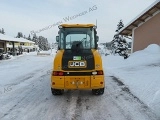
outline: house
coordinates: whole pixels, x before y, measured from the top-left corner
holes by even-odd
[[[20,38],[16,38],[6,35],[0,34],[0,47],[3,51],[4,52],[6,53],[7,52],[13,55],[15,55],[19,53],[20,51],[18,50],[22,49],[20,50],[27,52],[34,51],[38,50],[38,46],[34,44],[36,43],[35,42],[27,40],[28,39]]]
[[[21,48],[22,46],[22,51],[24,52],[28,52],[37,51],[39,49],[37,45],[35,45],[35,42],[27,40],[28,39],[20,38],[15,38],[12,40],[16,41],[14,44],[16,50],[18,50],[20,46]],[[7,51],[10,51],[11,50],[13,45],[12,44],[10,41],[8,42],[7,43]]]
[[[121,30],[120,30],[119,34],[126,36],[131,36],[132,38],[132,47],[131,51],[133,52],[144,49],[145,48],[149,45],[152,44],[156,44],[160,45],[160,0],[156,0],[155,2],[146,9]]]
[[[3,51],[6,49],[6,41],[2,40],[0,40],[0,50]]]
[[[7,52],[7,41],[9,41],[13,39],[14,38],[3,34],[0,34],[0,49],[4,50],[3,51],[3,52]]]

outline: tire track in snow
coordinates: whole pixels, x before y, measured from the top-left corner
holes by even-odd
[[[120,80],[114,76],[108,76],[111,77],[114,82],[118,84],[117,85],[121,88],[121,94],[120,94],[114,98],[114,96],[110,97],[113,99],[114,102],[115,98],[118,99],[118,97],[123,97],[126,101],[127,102],[131,102],[129,103],[134,104],[138,106],[136,107],[140,109],[138,111],[142,114],[144,114],[144,117],[145,115],[147,119],[152,120],[150,119],[154,120],[158,120],[158,118],[156,116],[146,104],[141,101],[138,97],[134,95],[126,85]],[[125,115],[123,116],[126,116],[127,120],[129,119],[130,120],[134,119],[132,118],[134,117],[129,115],[132,113],[129,114],[125,114],[123,113],[127,113],[124,111],[125,105],[124,107],[124,108],[123,108],[117,104],[119,102],[115,102],[115,103],[122,113],[123,114]],[[127,112],[129,113],[129,111]]]
[[[23,120],[29,120],[27,119],[34,120],[44,119],[51,120],[121,120],[158,120],[150,110],[146,110],[140,102],[138,102],[136,98],[130,94],[129,90],[125,88],[126,86],[119,83],[113,80],[113,77],[106,77],[107,82],[106,83],[107,89],[105,89],[104,95],[100,96],[92,95],[90,90],[66,90],[62,96],[52,96],[51,93],[49,83],[49,75],[45,74],[38,77],[34,77],[24,88],[19,88],[19,92],[15,93],[12,97],[7,98],[7,100],[15,96],[19,96],[19,98],[14,98],[14,102],[10,101],[5,103],[11,105],[12,111],[3,113],[8,113],[8,115],[1,119],[5,120],[9,120],[12,118],[16,120],[20,119]]]
[[[77,120],[81,118],[82,116],[82,106],[81,108],[82,104],[82,100],[80,96],[78,94],[78,97],[76,101],[76,105],[74,113],[72,116],[72,120]],[[80,90],[79,93],[80,95]]]
[[[21,104],[25,98],[27,96],[23,96],[20,100],[18,98],[18,102],[17,100],[16,104],[15,104],[7,111],[8,112],[4,114],[0,119],[4,118],[17,108],[19,107],[19,104]],[[24,91],[26,95],[28,95],[32,93],[29,91]]]
[[[28,87],[28,85],[26,86],[24,86],[23,94],[19,94],[17,98],[21,98],[19,99],[14,100],[17,101],[14,103],[17,103],[11,106],[13,107],[10,107],[8,111],[1,116],[0,119],[2,119],[6,117],[15,110],[20,107],[25,99],[32,94],[34,94],[30,91],[34,91],[35,87],[34,84],[36,83],[33,81],[31,80],[38,76],[40,79],[37,79],[39,80],[35,82],[40,82],[41,82],[43,78],[47,75],[49,74],[46,72],[50,71],[48,70],[48,66],[47,69],[41,70],[36,70],[32,73],[30,75],[30,73],[22,77],[17,78],[20,80],[17,82],[12,84],[8,84],[13,87],[14,85],[14,87],[20,85],[22,82],[22,84],[26,81],[31,81],[31,84],[30,82]],[[11,92],[16,92],[18,91],[19,93],[19,88],[14,91],[12,88],[13,91]],[[13,117],[11,118],[14,119],[17,117],[15,116]],[[39,74],[41,73],[42,73],[40,77]],[[9,101],[11,103],[12,101],[13,100]],[[25,94],[26,96],[23,95]],[[26,88],[28,89],[25,89]]]

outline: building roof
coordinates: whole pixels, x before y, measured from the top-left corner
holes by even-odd
[[[0,33],[0,40],[3,41],[10,41],[14,38],[13,37],[5,35]]]
[[[62,24],[59,26],[66,27],[92,27],[96,25],[92,24]]]
[[[18,42],[24,42],[31,43],[35,43],[35,42],[22,38],[15,38],[7,35],[1,34],[0,35],[0,39],[1,41],[5,41]]]
[[[160,11],[160,0],[157,0],[147,8],[140,14],[135,18],[121,30],[120,30],[119,34],[129,36],[133,35],[132,34],[132,29],[136,27],[139,27],[137,26],[141,23],[144,23],[146,19],[153,16],[156,12]]]
[[[35,43],[35,42],[22,38],[14,38],[16,41],[21,42],[31,43]]]

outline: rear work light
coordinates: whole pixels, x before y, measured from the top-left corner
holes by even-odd
[[[97,75],[97,71],[93,71],[95,72],[92,72],[92,75]]]
[[[64,74],[64,72],[58,71],[53,71],[52,74],[52,76],[63,76]]]

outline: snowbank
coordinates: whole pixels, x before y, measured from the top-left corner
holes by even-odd
[[[41,51],[37,52],[37,55],[55,55],[57,50],[53,49],[51,49],[47,51]]]
[[[160,70],[160,46],[156,45],[157,44],[153,44],[144,49],[144,50],[133,53],[129,58],[124,60],[122,57],[118,56],[114,56],[110,55],[106,57],[103,57],[103,61],[104,67],[106,71],[106,74],[116,76],[121,79],[122,83],[123,82],[129,87],[133,94],[134,94],[138,97],[152,109],[156,112],[156,114],[160,116]]]

